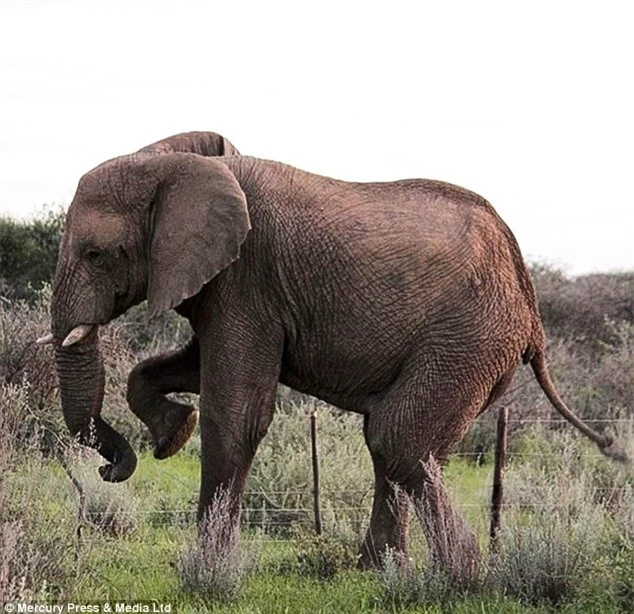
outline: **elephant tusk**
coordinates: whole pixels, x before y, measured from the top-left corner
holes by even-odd
[[[74,328],[67,336],[62,343],[62,347],[68,347],[77,343],[84,339],[88,335],[92,329],[93,325],[82,324]]]
[[[53,342],[54,338],[52,333],[48,334],[38,338],[35,343],[38,345],[45,345],[49,344]]]

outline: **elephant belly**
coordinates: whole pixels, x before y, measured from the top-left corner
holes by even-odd
[[[387,310],[377,313],[363,313],[351,306],[318,327],[303,326],[298,336],[287,338],[281,372],[281,382],[294,389],[317,397],[341,408],[366,414],[395,388],[406,387],[414,394],[420,395],[418,388],[425,388],[430,398],[439,393],[449,392],[456,387],[464,387],[466,396],[488,397],[496,383],[519,362],[530,337],[529,317],[502,304],[488,305],[486,312],[477,300],[461,310],[437,303],[432,310],[422,301],[416,301],[416,308],[402,309],[400,314]],[[409,307],[406,300],[399,305]]]
[[[329,330],[322,329],[311,334],[305,330],[298,338],[287,343],[283,357],[280,382],[298,391],[309,394],[344,409],[364,413],[367,399],[381,394],[395,381],[406,362],[411,359],[410,346],[401,339],[396,339],[364,328],[343,330],[333,324]]]

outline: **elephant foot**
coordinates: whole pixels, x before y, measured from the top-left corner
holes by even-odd
[[[154,458],[162,460],[174,455],[184,446],[191,436],[198,422],[199,412],[193,408],[189,407],[179,407],[177,411],[172,411],[168,412],[164,420],[161,420],[161,424],[154,429],[150,429],[154,437],[155,444],[154,451]]]

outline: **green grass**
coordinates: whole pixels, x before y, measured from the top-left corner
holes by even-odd
[[[92,454],[70,465],[89,497],[93,491],[104,491],[113,496],[122,490],[131,507],[120,512],[133,514],[138,518],[135,527],[126,534],[116,536],[83,524],[79,541],[73,534],[77,527],[77,494],[58,463],[53,460],[23,461],[10,479],[15,496],[23,500],[28,496],[37,510],[37,521],[40,526],[55,526],[64,533],[63,538],[73,549],[73,556],[65,564],[77,566],[75,570],[68,569],[67,585],[58,584],[58,592],[68,598],[83,601],[115,599],[170,600],[176,595],[183,604],[190,602],[195,610],[197,598],[180,592],[175,562],[186,544],[191,543],[196,533],[192,518],[198,493],[199,463],[197,456],[185,453],[164,462],[155,461],[148,451],[140,456],[136,474],[125,484],[113,485],[101,483],[96,473],[100,460]],[[294,572],[297,548],[293,541],[270,538],[257,534],[243,532],[243,541],[261,540],[260,569],[249,577],[243,589],[244,611],[293,611],[301,603],[302,611],[355,611],[372,607],[377,579],[375,575],[352,572],[343,573],[332,582],[318,582]],[[483,481],[486,469],[465,466],[459,470],[461,484],[467,484],[469,472],[477,485]],[[192,513],[189,518],[171,514],[175,509]],[[340,604],[329,609],[328,603]],[[315,609],[318,603],[326,609]],[[263,598],[270,605],[262,606]],[[79,579],[71,583],[72,576]]]
[[[6,429],[0,428],[0,512],[0,552],[10,560],[9,595],[28,601],[52,600],[81,602],[150,600],[178,605],[178,612],[197,612],[204,608],[220,612],[545,612],[622,612],[625,604],[634,600],[634,552],[633,479],[631,473],[598,456],[596,450],[582,438],[564,434],[533,433],[514,443],[527,456],[513,459],[506,472],[502,576],[489,575],[462,594],[425,574],[426,547],[418,521],[411,519],[411,553],[418,567],[411,579],[413,599],[388,590],[388,576],[356,571],[353,560],[370,515],[372,471],[356,416],[320,410],[319,422],[325,537],[320,541],[311,536],[311,483],[307,408],[281,409],[258,453],[247,489],[251,507],[265,502],[271,506],[267,514],[282,518],[280,507],[306,507],[294,522],[297,528],[265,534],[249,528],[242,531],[243,546],[259,549],[258,565],[247,573],[236,595],[227,603],[212,601],[204,593],[184,590],[179,563],[197,542],[195,515],[199,486],[199,440],[195,436],[182,452],[167,461],[156,461],[149,450],[141,452],[136,474],[123,484],[105,484],[96,471],[102,461],[94,451],[70,450],[66,464],[82,486],[91,520],[90,524],[79,518],[78,494],[58,460],[43,455],[37,444],[6,438]],[[456,456],[444,471],[452,499],[479,536],[484,553],[488,546],[491,463],[481,466]],[[0,400],[16,407],[25,402],[26,388],[4,389]],[[396,578],[391,586],[407,590],[408,579]],[[569,575],[565,582],[548,582],[548,575]],[[4,586],[0,564],[0,593]],[[16,448],[7,456],[7,445]]]
[[[83,525],[80,539],[76,537],[77,495],[56,461],[31,459],[20,463],[11,478],[15,496],[30,496],[39,527],[57,531],[56,539],[71,548],[71,553],[60,562],[61,575],[49,581],[48,597],[80,602],[152,600],[177,604],[179,612],[199,612],[203,607],[215,612],[255,613],[376,612],[549,612],[554,607],[546,603],[530,603],[515,599],[492,587],[482,588],[466,595],[454,595],[449,602],[422,602],[404,609],[386,599],[379,574],[342,569],[328,582],[305,576],[298,566],[297,555],[303,546],[301,540],[279,540],[244,530],[242,540],[245,545],[257,543],[261,550],[258,567],[246,577],[236,598],[228,603],[212,602],[202,595],[182,590],[176,563],[184,548],[195,540],[196,532],[193,521],[170,517],[160,522],[160,513],[172,510],[194,510],[198,484],[199,461],[195,454],[184,453],[166,462],[156,462],[148,451],[141,455],[137,473],[128,483],[121,485],[103,485],[96,476],[97,458],[80,459],[77,469],[87,491],[104,488],[112,494],[123,489],[137,520],[132,529],[120,536]],[[453,495],[480,535],[484,547],[488,528],[488,496],[491,468],[456,460],[447,467],[446,475]],[[623,601],[602,593],[601,579],[612,559],[597,560],[595,576],[585,579],[584,589],[558,605],[559,611],[580,612],[619,612]],[[425,557],[420,531],[414,522],[412,534],[414,556]],[[39,547],[44,537],[31,525],[28,535],[36,534],[30,546]],[[627,556],[628,540],[621,543],[621,556]]]

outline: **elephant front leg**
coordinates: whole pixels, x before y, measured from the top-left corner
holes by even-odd
[[[268,327],[266,335],[262,335],[263,327],[235,319],[224,327],[220,316],[214,323],[214,328],[206,339],[201,333],[201,386],[200,409],[201,455],[201,486],[198,513],[202,539],[211,531],[214,539],[231,547],[236,543],[243,492],[252,461],[259,444],[266,433],[273,417],[283,344],[283,335]]]
[[[177,351],[150,358],[138,364],[131,372],[128,379],[127,398],[130,409],[148,428],[154,440],[154,456],[159,459],[167,458],[180,450],[189,439],[198,422],[198,413],[194,407],[168,399],[166,395],[173,392],[181,392],[200,393],[200,353],[198,339],[194,336],[185,347]]]

